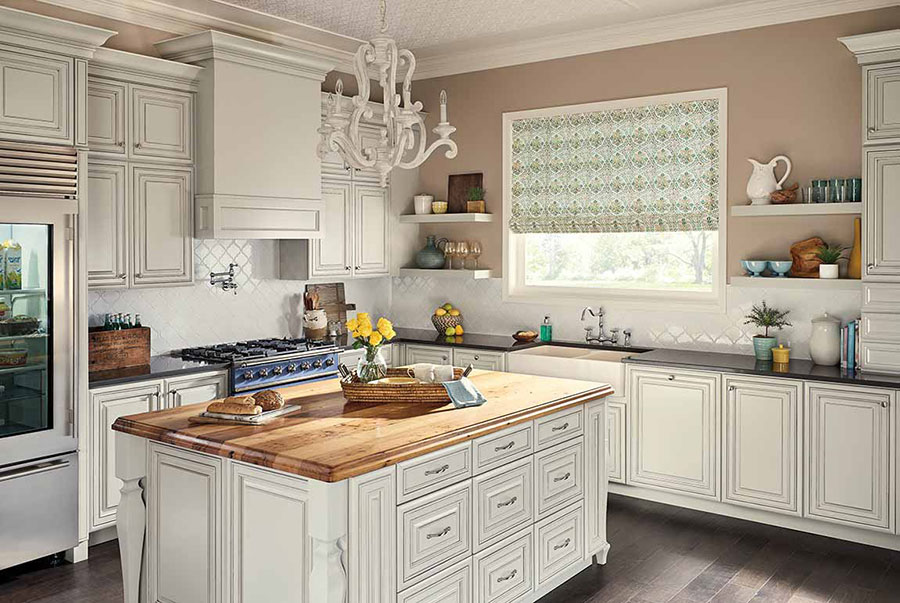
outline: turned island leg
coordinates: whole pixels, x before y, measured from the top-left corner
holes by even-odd
[[[319,603],[346,603],[348,588],[348,576],[346,567],[348,523],[348,485],[346,481],[331,483],[311,480],[309,490],[310,501],[309,514],[309,533],[312,540],[312,563],[309,588],[310,600]]]
[[[116,432],[116,476],[123,481],[116,522],[121,561],[125,603],[138,603],[143,600],[140,592],[144,586],[142,578],[146,523],[146,512],[141,481],[146,475],[146,440],[120,432]]]

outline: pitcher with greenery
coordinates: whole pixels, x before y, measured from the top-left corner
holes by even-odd
[[[744,324],[752,324],[765,330],[763,335],[757,334],[753,339],[755,355],[758,360],[767,361],[772,361],[772,350],[777,344],[776,338],[769,335],[769,329],[775,329],[780,330],[786,326],[793,326],[785,319],[790,311],[782,311],[775,308],[768,307],[764,300],[760,305],[753,305],[750,314],[746,315]]]
[[[356,373],[360,381],[367,383],[383,378],[387,375],[387,363],[381,352],[381,347],[387,342],[394,338],[396,334],[390,321],[386,317],[379,318],[374,328],[368,313],[358,313],[356,318],[347,321],[346,326],[349,332],[355,339],[352,349],[365,349],[365,356],[360,359],[357,365]]]

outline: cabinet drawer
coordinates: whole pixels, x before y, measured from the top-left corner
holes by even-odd
[[[583,434],[583,412],[581,408],[564,411],[534,421],[536,434],[536,449],[540,450]]]
[[[887,343],[871,342],[863,340],[860,345],[860,355],[861,365],[864,369],[877,372],[887,372],[892,373],[900,370],[900,343]]]
[[[410,365],[418,363],[426,363],[446,365],[451,363],[451,350],[448,348],[443,348],[435,346],[423,346],[406,344],[406,364]]]
[[[402,503],[468,478],[472,475],[471,453],[470,442],[458,445],[430,453],[398,464],[398,501]]]
[[[561,507],[583,496],[583,470],[584,456],[582,439],[580,437],[576,442],[562,445],[536,454],[534,458],[535,474],[535,502],[537,519],[542,519]]]
[[[399,553],[398,581],[401,589],[408,587],[419,577],[442,568],[471,553],[471,514],[470,505],[472,490],[471,482],[467,481],[398,507]]]
[[[503,464],[531,454],[533,450],[533,427],[532,423],[528,423],[507,429],[501,432],[479,438],[473,441],[474,469],[476,475]]]
[[[476,369],[496,371],[506,371],[505,354],[501,352],[496,352],[472,349],[455,349],[453,352],[453,362],[455,366],[466,367],[470,364]]]
[[[583,529],[583,504],[579,502],[556,515],[535,525],[535,538],[536,556],[535,571],[538,588],[572,565],[582,560],[584,556]]]
[[[475,551],[480,550],[499,537],[524,524],[531,524],[533,520],[533,463],[530,457],[502,467],[474,479],[474,522],[473,543]]]
[[[507,603],[515,601],[533,590],[534,586],[533,565],[533,537],[531,526],[527,530],[476,555],[474,560],[475,586],[475,600],[481,603]]]
[[[431,577],[400,593],[397,598],[397,603],[473,603],[472,594],[472,559],[470,558]]]
[[[872,313],[866,312],[862,314],[861,325],[861,338],[870,342],[875,341],[893,343],[900,343],[900,314],[878,313]]]
[[[900,307],[900,285],[896,284],[880,283],[863,283],[863,299],[862,310],[869,312],[897,312]]]

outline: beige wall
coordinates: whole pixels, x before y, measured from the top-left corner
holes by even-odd
[[[414,95],[434,114],[441,87],[449,93],[449,115],[460,151],[454,161],[435,156],[420,168],[422,190],[444,198],[448,174],[483,171],[489,212],[500,214],[502,202],[501,116],[502,112],[719,87],[728,87],[728,205],[746,204],[745,186],[751,170],[746,157],[767,161],[776,154],[788,154],[795,166],[789,181],[805,184],[813,178],[861,176],[861,73],[852,54],[837,41],[837,37],[900,27],[900,7],[736,32],[415,82]],[[789,244],[816,234],[828,241],[846,244],[852,242],[852,217],[822,217],[804,218],[729,218],[728,223],[728,273],[740,274],[739,259],[789,257]],[[483,241],[485,266],[501,269],[501,221],[489,224],[424,229],[452,238],[474,238]]]

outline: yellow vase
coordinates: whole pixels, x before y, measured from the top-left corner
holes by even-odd
[[[854,279],[861,279],[861,219],[857,217],[854,221],[854,240],[848,263],[848,277]]]

